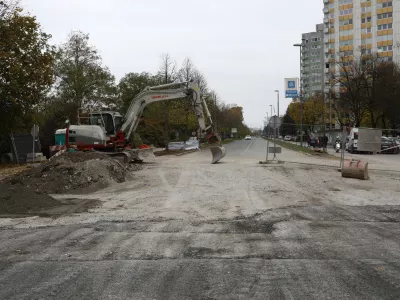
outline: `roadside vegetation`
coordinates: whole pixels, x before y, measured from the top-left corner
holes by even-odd
[[[195,65],[191,59],[187,58],[179,65],[168,53],[160,55],[160,67],[155,73],[149,73],[134,69],[118,80],[103,62],[98,50],[90,41],[90,34],[79,31],[72,31],[63,43],[56,45],[50,44],[51,35],[43,31],[36,17],[26,13],[16,0],[2,0],[0,6],[0,153],[9,151],[9,133],[29,132],[33,124],[38,124],[40,128],[40,137],[43,148],[53,144],[55,129],[65,128],[65,120],[69,119],[75,125],[79,114],[88,110],[109,109],[125,112],[133,98],[145,87],[180,81],[196,80],[199,84],[201,92],[208,95],[206,100],[211,114],[223,138],[230,136],[231,128],[237,128],[238,134],[243,135],[250,133],[249,128],[243,123],[243,108],[234,104],[225,104],[217,92],[208,85],[206,77]],[[197,119],[192,111],[190,103],[180,100],[151,104],[145,111],[136,133],[136,141],[156,146],[164,146],[170,141],[188,139],[198,128]]]

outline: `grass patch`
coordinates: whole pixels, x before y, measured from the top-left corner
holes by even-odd
[[[206,149],[213,146],[218,146],[217,142],[216,144],[203,143],[201,144],[200,145],[200,149]],[[224,140],[220,143],[223,145],[231,143],[234,141],[235,141],[235,139],[229,138]]]
[[[235,139],[229,138],[224,140],[223,139],[222,144],[228,144],[234,141],[235,141]]]
[[[336,157],[332,155],[325,152],[318,152],[313,150],[313,149],[288,142],[280,140],[276,140],[276,144],[288,149],[295,151],[304,153],[316,156],[331,158],[336,158]],[[274,141],[275,140],[268,139],[266,139],[273,143]]]

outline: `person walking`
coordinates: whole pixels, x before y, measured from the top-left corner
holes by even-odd
[[[323,151],[325,152],[327,151],[328,137],[324,134],[325,135],[321,138],[322,140]]]

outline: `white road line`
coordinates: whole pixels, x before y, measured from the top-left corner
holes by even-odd
[[[250,144],[248,146],[243,152],[242,154],[241,152],[241,155],[245,155],[244,154],[249,148],[252,144],[253,143],[253,139]]]

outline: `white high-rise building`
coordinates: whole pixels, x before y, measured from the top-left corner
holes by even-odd
[[[302,36],[301,68],[301,82],[303,98],[306,99],[318,93],[323,93],[324,85],[324,43],[323,45],[324,35],[323,31],[324,29],[324,24],[317,24],[315,32],[303,33]]]
[[[376,53],[385,60],[400,63],[400,0],[323,0],[324,4],[324,53],[325,93],[329,93],[329,81],[330,73],[337,73],[333,63],[337,53],[345,53],[351,56],[357,56],[361,53],[361,49],[367,53]]]

